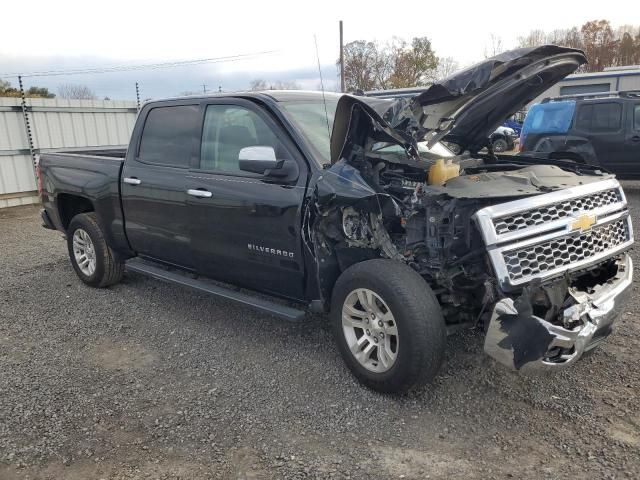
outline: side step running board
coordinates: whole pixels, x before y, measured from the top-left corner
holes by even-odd
[[[172,271],[144,260],[138,258],[134,258],[126,262],[126,270],[143,274],[156,279],[183,286],[202,292],[236,302],[262,312],[282,318],[291,321],[299,321],[303,319],[305,315],[304,311],[283,305],[260,298],[219,285],[209,281],[191,277],[178,271]]]

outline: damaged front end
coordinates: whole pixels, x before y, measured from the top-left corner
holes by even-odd
[[[613,261],[616,273],[604,283],[591,289],[581,290],[577,287],[566,288],[566,284],[552,287],[560,289],[558,298],[562,298],[564,293],[563,303],[567,302],[567,307],[562,306],[556,317],[551,322],[536,314],[535,306],[541,295],[545,296],[544,287],[525,287],[521,295],[515,298],[506,296],[495,304],[489,322],[484,344],[485,352],[501,363],[515,370],[536,370],[552,368],[568,367],[577,361],[583,353],[595,347],[611,333],[613,322],[630,296],[632,281],[633,267],[631,259],[627,254]],[[545,301],[541,315],[549,311]]]
[[[552,162],[545,164],[521,158],[500,159],[491,153],[477,154],[498,122],[585,62],[583,54],[576,50],[548,46],[510,52],[486,61],[432,87],[414,99],[393,101],[345,96],[338,102],[331,141],[332,164],[313,179],[303,226],[303,240],[318,269],[315,285],[325,306],[340,272],[359,262],[380,257],[401,261],[419,273],[427,282],[439,300],[447,326],[482,325],[486,328],[485,352],[517,371],[537,367],[570,365],[611,331],[611,325],[631,287],[632,264],[625,252],[634,241],[625,196],[614,177],[591,167]],[[452,171],[444,183],[432,181],[430,171],[445,158]],[[443,139],[463,145],[470,153],[456,157],[437,141]]]
[[[586,351],[594,347],[610,333],[612,322],[626,302],[631,289],[633,270],[631,258],[626,252],[633,243],[633,230],[625,196],[617,181],[612,178],[542,195],[525,201],[519,200],[487,207],[477,212],[475,217],[483,236],[490,262],[495,272],[503,296],[494,306],[490,317],[484,347],[486,352],[500,362],[516,370],[567,366],[573,364]]]

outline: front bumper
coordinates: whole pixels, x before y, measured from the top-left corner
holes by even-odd
[[[570,366],[578,360],[584,352],[593,348],[611,333],[612,323],[619,314],[630,296],[633,274],[633,264],[628,254],[624,254],[617,262],[617,274],[605,284],[595,287],[591,293],[570,289],[569,293],[574,299],[576,303],[564,310],[563,316],[567,323],[582,323],[571,330],[551,323],[534,315],[529,305],[519,299],[505,298],[497,302],[492,313],[484,344],[485,352],[501,363],[515,370],[539,370],[556,369]]]

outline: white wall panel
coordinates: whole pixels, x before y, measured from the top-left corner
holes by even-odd
[[[29,116],[35,151],[54,149],[127,145],[136,119],[135,102],[124,101],[43,99],[27,99],[27,104],[31,109]],[[28,151],[29,147],[19,98],[0,98],[0,207],[29,203],[31,199],[19,194],[35,190],[36,186],[30,157]],[[10,198],[12,194],[16,194],[14,198]]]

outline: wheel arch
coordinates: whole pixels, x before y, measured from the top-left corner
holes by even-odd
[[[56,198],[57,207],[60,221],[66,232],[72,219],[77,215],[82,213],[95,212],[95,207],[93,203],[90,199],[79,195],[66,193],[59,193]]]

